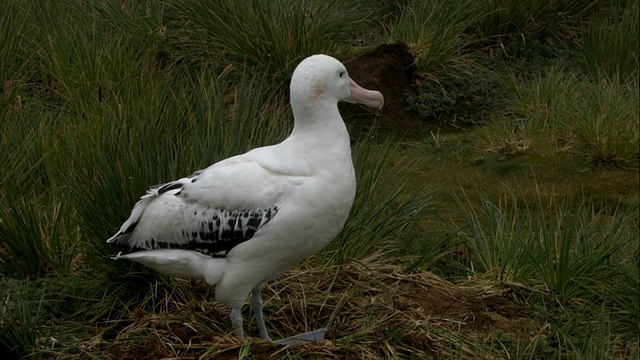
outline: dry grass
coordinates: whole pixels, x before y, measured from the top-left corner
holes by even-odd
[[[281,347],[252,338],[246,343],[240,343],[232,335],[228,318],[229,310],[214,301],[211,288],[200,282],[175,280],[171,289],[156,289],[158,296],[154,312],[132,308],[131,318],[85,325],[86,337],[77,340],[77,334],[65,336],[75,338],[72,345],[65,346],[61,335],[39,341],[44,358],[84,358],[88,357],[152,359],[169,358],[261,359],[302,358],[334,359],[427,358],[447,354],[462,358],[473,358],[480,345],[486,352],[486,335],[498,331],[517,339],[539,327],[524,315],[526,305],[508,298],[516,293],[513,288],[471,281],[471,286],[455,285],[428,272],[403,273],[400,266],[379,255],[361,262],[323,268],[303,267],[265,288],[265,314],[272,337],[279,338],[321,327],[328,327],[327,341],[312,344]],[[246,328],[249,335],[258,335],[247,305],[245,309]],[[48,331],[53,334],[57,331],[53,328]]]

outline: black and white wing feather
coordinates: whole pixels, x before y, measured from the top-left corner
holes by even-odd
[[[166,249],[176,249],[191,250],[214,257],[223,257],[237,245],[253,238],[257,232],[271,221],[279,212],[279,202],[288,189],[300,181],[297,177],[280,174],[269,170],[255,162],[237,156],[213,165],[184,178],[150,188],[134,207],[128,220],[124,222],[119,231],[106,241],[119,247],[122,255],[145,250]]]

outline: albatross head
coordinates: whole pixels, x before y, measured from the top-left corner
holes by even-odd
[[[309,104],[313,106],[321,103],[327,106],[335,106],[339,100],[360,104],[379,109],[383,107],[384,99],[381,92],[364,89],[349,77],[346,69],[343,64],[334,58],[326,55],[313,55],[303,60],[294,71],[291,82],[291,101],[295,111],[296,104]]]

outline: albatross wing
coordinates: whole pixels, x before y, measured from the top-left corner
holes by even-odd
[[[277,215],[281,201],[294,191],[296,184],[301,184],[305,177],[290,173],[286,167],[280,169],[275,163],[260,165],[265,152],[271,151],[271,147],[266,147],[222,161],[184,178],[150,188],[134,207],[130,216],[124,223],[116,234],[106,242],[116,244],[121,250],[118,258],[127,256],[129,260],[138,260],[142,254],[126,256],[143,250],[148,255],[169,255],[173,252],[149,252],[153,250],[168,249],[191,250],[208,257],[222,258],[237,245],[254,237],[255,233],[267,224]],[[171,261],[177,261],[176,255],[172,254]]]

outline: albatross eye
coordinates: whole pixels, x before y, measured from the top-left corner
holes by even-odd
[[[342,78],[344,77],[345,73],[345,71],[340,71],[339,73],[339,77]]]

